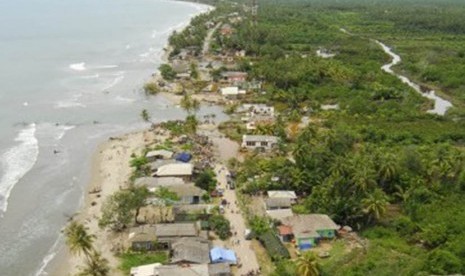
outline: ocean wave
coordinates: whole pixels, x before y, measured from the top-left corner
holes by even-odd
[[[120,67],[117,65],[101,65],[99,66],[93,66],[92,69],[112,69]]]
[[[11,148],[4,153],[1,158],[1,162],[4,173],[0,181],[0,211],[2,211],[2,216],[6,212],[8,204],[8,199],[12,190],[19,180],[31,170],[37,160],[39,152],[38,140],[35,136],[36,128],[36,124],[31,124],[20,131],[17,137],[15,138],[15,142],[21,143]]]
[[[82,71],[86,70],[85,63],[83,62],[79,63],[71,64],[70,63],[69,68],[76,71]]]
[[[110,82],[102,88],[102,91],[105,91],[113,87],[123,80],[125,78],[124,73],[125,75],[125,71],[121,71],[114,75],[117,77],[115,78]]]
[[[75,107],[86,108],[86,105],[83,104],[76,101],[78,100],[74,99],[71,99],[73,100],[65,101],[60,101],[56,102],[54,107],[58,109],[65,108],[73,108]]]
[[[57,132],[54,136],[55,140],[61,140],[68,131],[73,129],[77,126],[71,125],[61,125],[57,126]]]
[[[83,79],[96,79],[100,77],[100,76],[99,74],[95,74],[93,75],[89,75],[80,77]]]
[[[132,103],[136,101],[136,99],[128,98],[120,96],[116,96],[115,99],[117,101],[123,103]]]
[[[59,237],[54,243],[48,252],[48,253],[43,259],[41,264],[39,268],[35,274],[35,276],[44,276],[49,274],[45,271],[45,270],[49,263],[53,260],[57,253],[59,248],[58,248],[60,244],[61,234]]]

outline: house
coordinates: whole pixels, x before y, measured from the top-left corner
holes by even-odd
[[[223,24],[220,29],[220,33],[224,36],[228,36],[232,35],[232,34],[234,30],[231,26],[230,24]]]
[[[215,247],[210,250],[210,254],[211,262],[214,263],[223,263],[236,264],[237,262],[236,256],[234,251],[219,247]]]
[[[162,224],[155,224],[155,234],[157,238],[157,242],[171,246],[171,244],[181,238],[186,237],[198,237],[200,234],[199,228],[196,223],[166,223]]]
[[[280,190],[270,190],[272,191],[268,191],[267,194],[269,198],[286,198],[290,200],[292,204],[296,203],[297,199],[296,193],[294,191]]]
[[[209,276],[209,264],[194,264],[186,266],[170,265],[163,265],[159,263],[154,264],[145,265],[136,267],[131,268],[130,276],[135,276]]]
[[[146,186],[149,190],[153,192],[158,188],[162,187],[166,187],[178,185],[182,185],[186,183],[182,178],[176,177],[141,177],[142,178],[138,178],[134,181],[134,185],[137,187]]]
[[[157,177],[180,177],[184,179],[184,180],[188,180],[192,177],[193,171],[193,165],[188,163],[177,163],[173,164],[170,164],[164,165],[158,168],[154,175]]]
[[[206,191],[198,187],[193,184],[185,184],[183,185],[174,185],[167,187],[167,189],[175,193],[178,195],[180,204],[197,204],[201,203],[202,199],[202,197],[206,192]]]
[[[266,210],[267,215],[274,220],[281,221],[285,218],[293,215],[292,209],[288,208],[283,208],[285,209],[276,209]]]
[[[176,158],[176,161],[184,162],[185,163],[189,162],[192,158],[192,155],[191,154],[186,152],[182,152],[182,153],[177,154],[175,160]]]
[[[293,237],[293,232],[292,227],[285,225],[278,225],[277,228],[280,240],[283,242],[291,242],[294,236]]]
[[[143,225],[144,226],[134,227],[129,230],[129,240],[132,250],[139,251],[146,251],[155,250],[155,242],[157,239],[155,229],[153,226]]]
[[[292,228],[292,234],[297,246],[301,250],[306,250],[316,246],[320,239],[330,239],[336,237],[336,231],[340,227],[334,223],[329,216],[322,214],[311,214],[307,215],[296,215],[282,219],[282,225]],[[288,238],[289,233],[281,237],[281,239]]]
[[[147,158],[148,162],[152,162],[157,160],[158,159],[168,159],[172,158],[173,154],[173,152],[166,150],[156,150],[152,151],[149,151],[146,155],[145,157]]]
[[[228,82],[231,83],[242,83],[246,81],[248,75],[246,72],[230,71],[226,71],[221,74],[223,80]]]
[[[254,149],[261,148],[267,150],[272,148],[277,145],[279,139],[275,136],[257,135],[244,135],[242,141],[242,147],[245,148],[253,150]]]
[[[191,79],[191,74],[189,73],[177,73],[176,75],[176,79],[181,80],[187,80]]]
[[[231,269],[229,264],[225,263],[218,263],[214,264],[210,264],[208,265],[209,273],[210,276],[228,276],[232,275]]]
[[[265,206],[266,210],[286,209],[290,209],[292,205],[291,200],[288,198],[266,198],[265,201]]]
[[[154,161],[149,163],[148,165],[150,168],[151,172],[153,172],[157,171],[157,169],[164,165],[177,163],[177,161],[172,159],[158,159]]]
[[[174,206],[167,206],[163,201],[159,204],[153,204],[153,201],[148,204],[140,208],[137,218],[137,222],[141,224],[155,224],[160,223],[173,222],[175,219]]]
[[[182,264],[206,264],[210,263],[210,258],[209,254],[210,248],[209,241],[205,239],[199,238],[181,238],[172,244],[171,248],[172,250],[172,254],[171,263]]]
[[[237,96],[246,94],[246,91],[244,90],[239,90],[239,88],[237,87],[224,87],[226,88],[221,88],[221,94],[226,97],[237,97]]]
[[[162,266],[162,264],[160,263],[153,263],[155,264],[141,265],[143,266],[133,267],[131,268],[130,273],[131,276],[157,276],[156,271],[156,267]]]

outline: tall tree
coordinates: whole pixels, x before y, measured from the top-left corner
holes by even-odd
[[[75,221],[71,221],[71,222],[66,228],[64,232],[65,233],[66,243],[69,249],[72,254],[80,255],[82,252],[88,258],[93,250],[93,243],[95,236],[87,233],[86,227],[82,224]]]
[[[386,212],[386,210],[388,203],[388,197],[383,191],[379,189],[375,189],[375,191],[371,193],[367,197],[362,200],[363,209],[364,213],[368,215],[368,223],[373,223],[371,222],[376,221],[383,217]]]
[[[318,265],[317,259],[314,253],[310,251],[307,251],[301,256],[297,259],[297,272],[298,276],[319,276],[320,274],[319,263]]]
[[[110,275],[110,269],[108,260],[102,257],[100,253],[94,250],[86,262],[86,266],[82,267],[81,268],[81,272],[77,275],[82,276],[106,276]]]

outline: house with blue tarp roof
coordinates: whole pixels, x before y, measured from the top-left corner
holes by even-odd
[[[191,154],[186,152],[184,152],[177,154],[177,155],[175,159],[178,161],[186,163],[188,162],[192,159],[192,155]]]
[[[210,256],[212,263],[226,263],[235,264],[237,263],[237,259],[234,251],[219,247],[214,247],[214,248],[210,250]]]

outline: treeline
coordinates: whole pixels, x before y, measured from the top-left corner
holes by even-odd
[[[462,230],[465,225],[465,215],[459,211],[465,207],[460,198],[465,195],[465,127],[458,108],[449,116],[441,117],[426,113],[433,105],[394,77],[381,71],[380,67],[390,59],[370,38],[384,39],[401,45],[394,49],[403,56],[403,69],[409,69],[405,73],[436,84],[454,82],[456,98],[462,97],[459,90],[464,85],[459,77],[463,70],[458,61],[463,22],[459,18],[460,11],[465,10],[465,4],[458,1],[422,1],[418,0],[372,1],[359,0],[347,1],[271,1],[260,2],[258,25],[251,24],[250,18],[235,25],[236,31],[228,38],[216,38],[221,50],[246,50],[248,56],[240,62],[240,69],[249,72],[249,77],[262,82],[262,93],[254,93],[248,100],[272,104],[280,114],[280,122],[270,126],[265,133],[281,136],[281,143],[267,158],[255,153],[238,168],[238,187],[241,192],[254,195],[270,190],[288,189],[295,190],[302,198],[293,211],[303,213],[327,213],[338,223],[359,229],[362,236],[369,239],[370,246],[362,250],[355,250],[341,258],[335,257],[323,265],[321,273],[325,275],[422,275],[456,273],[465,273],[465,235]],[[277,262],[277,274],[282,275],[296,275],[291,267]],[[339,109],[334,111],[322,111],[322,104],[338,105]],[[303,117],[310,118],[310,125],[302,129],[297,126]],[[330,58],[317,57],[317,49],[335,55]],[[345,28],[356,35],[345,33],[339,28]]]

